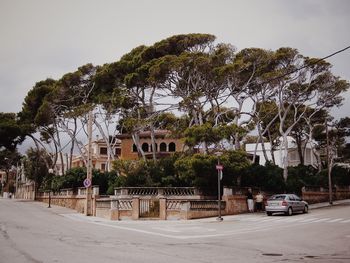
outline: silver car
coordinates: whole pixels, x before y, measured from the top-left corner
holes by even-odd
[[[296,212],[300,212],[307,213],[308,211],[308,203],[302,200],[301,198],[294,194],[278,194],[270,197],[267,201],[267,206],[265,207],[266,213],[269,217],[270,216],[274,213],[284,213],[287,215],[291,215]]]

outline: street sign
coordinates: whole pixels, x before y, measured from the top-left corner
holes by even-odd
[[[216,169],[221,171],[221,169],[222,171],[224,167],[222,166],[224,165],[216,165]]]
[[[87,178],[86,178],[83,183],[86,188],[87,188],[91,186],[91,180]]]

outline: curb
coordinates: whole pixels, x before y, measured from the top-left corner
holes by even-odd
[[[328,202],[319,203],[311,204],[309,205],[309,209],[315,209],[327,207],[338,206],[336,205],[350,204],[350,199],[347,199],[343,200],[339,200],[333,201],[333,204],[331,204]]]

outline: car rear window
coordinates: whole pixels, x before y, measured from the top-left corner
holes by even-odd
[[[268,199],[271,200],[284,200],[286,196],[284,195],[275,195],[273,196],[272,196]]]

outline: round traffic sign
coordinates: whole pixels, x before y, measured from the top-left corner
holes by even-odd
[[[91,180],[87,178],[86,178],[83,183],[86,188],[87,188],[91,186]]]

